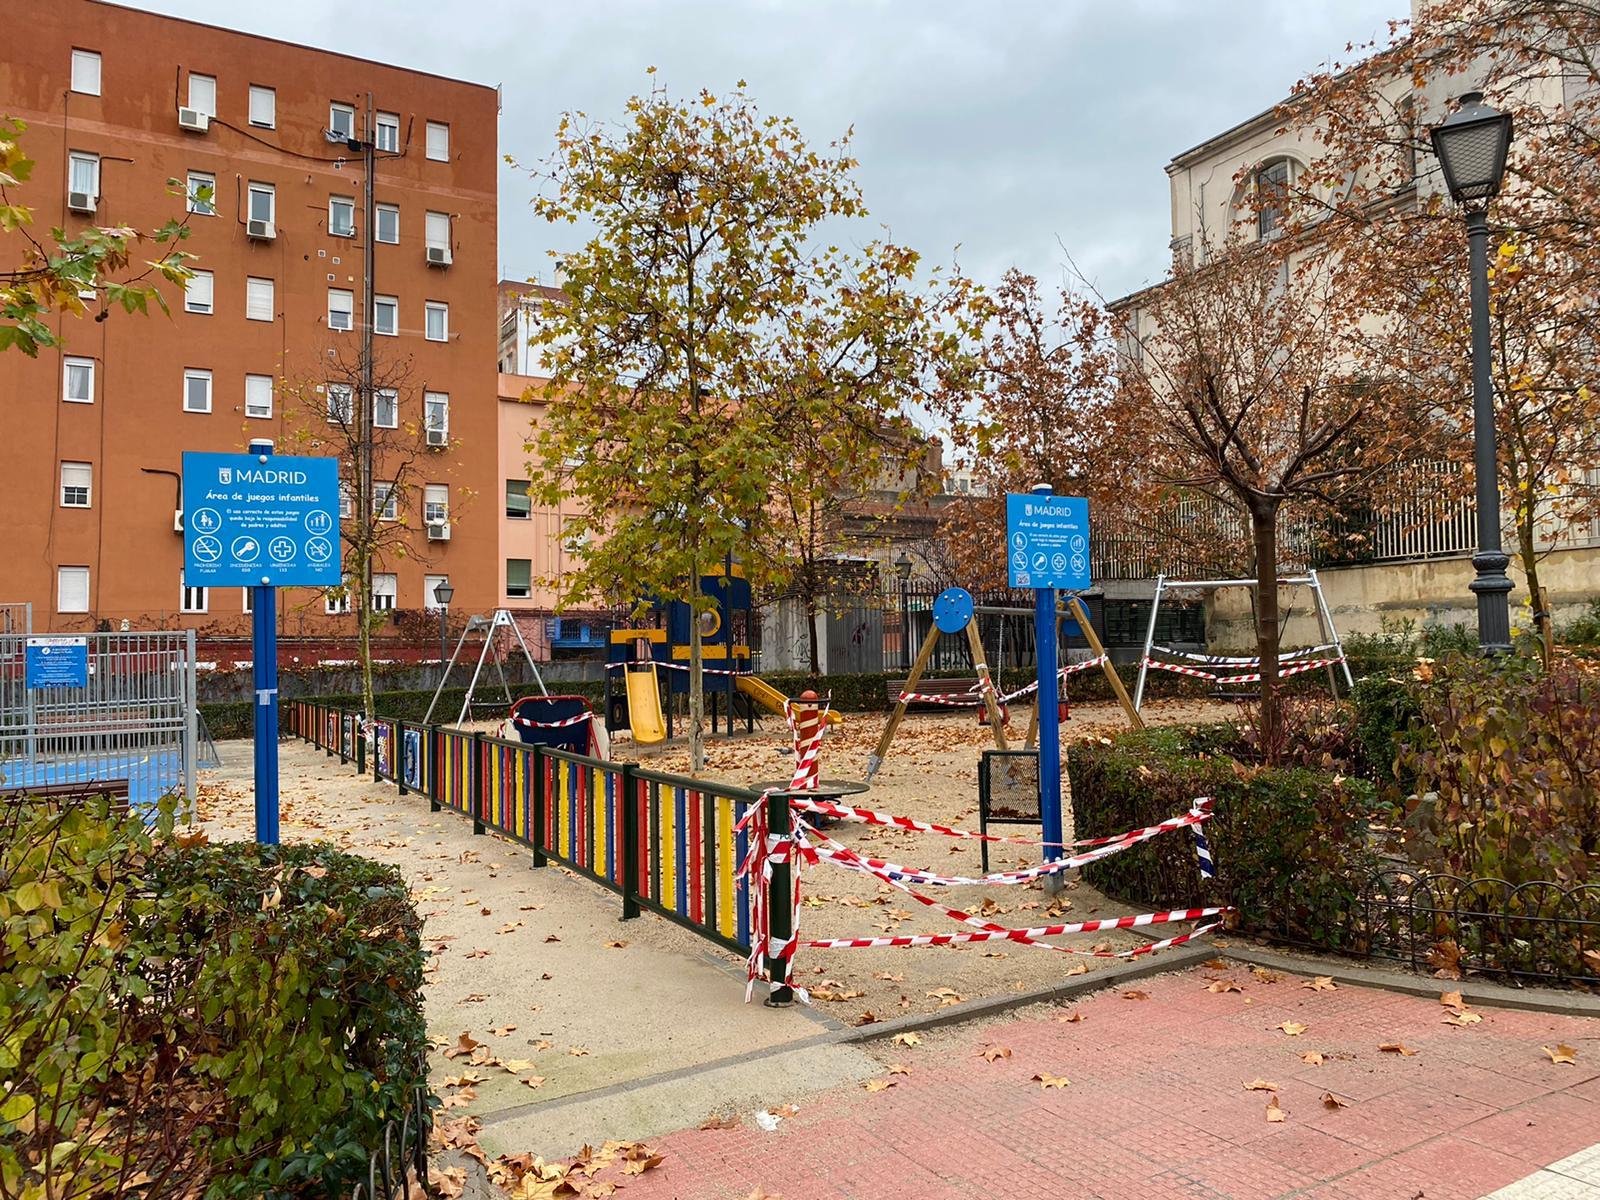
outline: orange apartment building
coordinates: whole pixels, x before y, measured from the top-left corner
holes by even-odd
[[[0,469],[13,496],[0,569],[0,601],[32,601],[35,630],[168,626],[228,637],[249,631],[242,590],[182,587],[182,540],[175,523],[182,450],[242,451],[251,439],[271,438],[283,452],[336,453],[332,445],[296,451],[293,429],[316,431],[317,405],[348,403],[330,364],[356,358],[366,311],[363,153],[350,140],[374,142],[374,362],[399,385],[374,401],[378,424],[412,432],[425,446],[409,494],[394,496],[390,510],[406,524],[407,553],[375,568],[375,604],[432,632],[432,586],[448,577],[457,612],[485,612],[504,599],[500,536],[501,416],[497,399],[497,89],[91,0],[57,0],[12,23],[0,57],[0,111],[27,121],[24,149],[38,164],[18,198],[35,209],[37,227],[79,231],[87,222],[150,229],[187,209],[197,277],[183,294],[168,294],[173,314],[60,320],[61,347],[31,359],[15,351],[0,354]],[[283,636],[338,637],[355,633],[340,596],[291,589],[279,601]]]

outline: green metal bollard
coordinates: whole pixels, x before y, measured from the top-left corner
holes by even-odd
[[[772,942],[785,943],[793,934],[791,904],[791,864],[786,860],[774,862],[767,898],[769,925],[769,951]],[[767,959],[768,974],[775,984],[764,1003],[767,1007],[789,1007],[795,1002],[787,973],[787,959],[769,955]],[[772,794],[766,798],[768,830],[775,840],[787,841],[792,833],[790,799],[787,795]]]

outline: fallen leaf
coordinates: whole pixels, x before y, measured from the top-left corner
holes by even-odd
[[[570,1046],[567,1052],[570,1056],[576,1057],[589,1056],[589,1049],[579,1046]]]
[[[779,1117],[788,1118],[795,1116],[799,1110],[797,1106],[786,1104],[771,1110],[773,1114]]]
[[[702,1131],[737,1128],[741,1124],[736,1116],[723,1116],[716,1114],[712,1114],[698,1127]]]
[[[766,1192],[763,1188],[758,1186],[743,1200],[783,1200],[781,1194]]]
[[[1279,1084],[1260,1078],[1242,1084],[1245,1090],[1251,1090],[1275,1092],[1279,1090]]]
[[[605,943],[606,948],[622,949],[627,947],[629,943],[625,940],[613,940]]]
[[[1202,964],[1203,968],[1214,970],[1221,970],[1230,969],[1231,965],[1228,960],[1219,957],[1208,960]]]
[[[1079,962],[1068,969],[1065,973],[1068,976],[1074,976],[1088,973],[1090,969],[1089,965],[1086,963]]]
[[[664,1160],[664,1156],[659,1154],[651,1154],[646,1157],[628,1160],[623,1165],[624,1174],[631,1175],[639,1175],[660,1165]]]
[[[1121,997],[1128,1000],[1132,1000],[1141,1001],[1150,999],[1150,995],[1146,992],[1135,990],[1121,992]]]
[[[870,1093],[880,1092],[888,1089],[896,1085],[896,1081],[884,1079],[873,1079],[865,1081],[863,1085],[866,1091]]]
[[[486,958],[491,954],[490,950],[483,948],[479,948],[468,952],[462,957],[472,959]]]
[[[491,1029],[491,1035],[497,1037],[505,1037],[517,1029],[517,1025],[511,1024]]]
[[[561,939],[558,935],[551,933],[546,936],[544,940],[547,943],[556,943],[561,941]]]
[[[1338,1097],[1330,1092],[1324,1092],[1321,1097],[1322,1102],[1325,1107],[1331,1110],[1342,1108],[1348,1106],[1348,1102]]]
[[[981,1051],[981,1057],[991,1063],[1003,1058],[1011,1058],[1012,1052],[1009,1048],[1000,1046],[990,1046]]]
[[[536,1075],[522,1078],[518,1081],[531,1089],[536,1089],[542,1086],[545,1082],[545,1077]]]
[[[451,1059],[472,1053],[483,1044],[472,1038],[468,1032],[464,1031],[459,1035],[457,1044],[444,1050],[442,1055],[447,1059]]]
[[[1337,985],[1331,977],[1322,976],[1301,983],[1302,988],[1317,991],[1328,991],[1337,990]]]
[[[497,934],[502,935],[508,934],[523,926],[524,922],[520,920],[507,923],[495,931]]]
[[[471,1103],[476,1097],[475,1090],[469,1087],[443,1098],[440,1104],[441,1111],[447,1111],[455,1107],[464,1107]]]
[[[1446,939],[1436,944],[1427,955],[1428,964],[1436,968],[1435,977],[1454,980],[1460,979],[1459,965],[1462,951],[1454,940]]]
[[[484,916],[488,916],[492,915],[492,910],[487,907],[480,908],[480,915]]]
[[[1324,1056],[1321,1052],[1313,1051],[1307,1051],[1300,1055],[1301,1060],[1309,1065],[1315,1066],[1319,1066],[1323,1064],[1325,1060]]]
[[[1457,1011],[1443,1018],[1442,1023],[1458,1026],[1470,1026],[1482,1022],[1481,1014],[1469,1011]]]
[[[1085,1019],[1083,1014],[1077,1010],[1067,1014],[1056,1016],[1055,1021],[1063,1023],[1077,1023],[1081,1022]]]
[[[1268,1123],[1277,1123],[1285,1121],[1286,1116],[1279,1104],[1278,1097],[1274,1094],[1269,1099],[1265,1113],[1265,1118]]]
[[[1382,1052],[1395,1053],[1404,1056],[1413,1056],[1419,1053],[1417,1050],[1406,1047],[1402,1042],[1395,1042],[1381,1044],[1378,1049]]]
[[[1251,974],[1260,981],[1269,984],[1279,982],[1282,977],[1279,973],[1257,965],[1251,967]]]
[[[1442,993],[1439,998],[1439,1003],[1443,1006],[1459,1010],[1463,1010],[1469,1007],[1464,1001],[1460,991]]]
[[[904,981],[904,974],[894,974],[886,972],[879,972],[874,977],[879,980],[898,983]]]
[[[1569,1045],[1558,1043],[1554,1049],[1548,1046],[1541,1046],[1540,1049],[1548,1056],[1553,1064],[1560,1064],[1575,1065],[1577,1050]]]
[[[1216,979],[1206,984],[1204,989],[1210,993],[1217,994],[1243,992],[1243,985],[1235,980],[1231,979]]]
[[[911,1072],[910,1068],[903,1064],[897,1063],[888,1064],[887,1070],[889,1075],[909,1075]]]
[[[942,1006],[948,1006],[962,1002],[964,998],[953,989],[947,987],[943,987],[926,993],[926,997],[939,999]]]
[[[1291,1021],[1285,1021],[1272,1028],[1280,1030],[1285,1034],[1289,1036],[1298,1036],[1302,1034],[1309,1028],[1307,1025]]]
[[[1064,1089],[1070,1082],[1068,1078],[1055,1076],[1042,1072],[1032,1076],[1033,1081],[1040,1083],[1041,1090],[1056,1089]]]
[[[905,1032],[894,1035],[891,1039],[892,1043],[910,1047],[920,1045],[923,1040],[920,1034],[913,1032]]]

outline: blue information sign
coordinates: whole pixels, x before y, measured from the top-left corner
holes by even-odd
[[[30,689],[57,688],[85,688],[88,684],[88,659],[87,636],[28,636],[25,645],[25,686]]]
[[[342,581],[339,522],[338,468],[334,458],[187,452],[183,453],[184,538],[184,581],[187,586],[338,586]]]
[[[1086,498],[1035,494],[1007,494],[1007,552],[1011,587],[1079,591],[1090,588],[1088,503]]]

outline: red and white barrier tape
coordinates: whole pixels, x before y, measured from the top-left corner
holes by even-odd
[[[1228,684],[1260,682],[1264,676],[1258,672],[1230,675],[1220,675],[1197,668],[1146,658],[1141,665],[1154,669],[1202,679],[1219,684]],[[1282,664],[1277,674],[1279,679],[1338,664],[1345,660],[1341,657]]]
[[[913,703],[928,703],[956,707],[970,707],[983,705],[983,686],[985,679],[973,684],[965,694],[933,694],[906,692],[900,694],[898,701]],[[1058,676],[1062,677],[1099,666],[1106,661],[1107,655],[1101,655],[1094,658],[1062,667],[1058,671]],[[996,703],[1005,704],[1036,691],[1038,686],[1036,681],[1013,692],[996,695]],[[989,682],[989,692],[995,692],[993,684]]]
[[[1058,671],[1058,677],[1064,678],[1069,675],[1094,668],[1100,666],[1108,660],[1108,655],[1102,654],[1093,658],[1061,667]],[[1002,701],[1010,701],[1035,692],[1038,687],[1037,680],[1014,692],[1001,697]]]
[[[1259,666],[1260,656],[1214,656],[1195,653],[1159,645],[1152,645],[1151,649],[1171,657],[1217,666]],[[1280,654],[1279,662],[1288,662],[1338,649],[1336,645],[1330,643],[1316,646],[1302,648]]]
[[[1106,845],[1170,826],[1175,827],[1194,823],[1189,816],[1174,817],[1157,825],[1116,835],[1058,843],[1042,843],[1035,839],[986,834],[914,819],[890,813],[842,805],[832,801],[796,798],[791,802],[794,809],[839,819],[918,832],[932,833],[954,838],[1031,846],[1040,845],[1070,849]],[[1210,797],[1198,797],[1192,802],[1191,813],[1202,812],[1209,815],[1216,801]]]
[[[955,944],[1001,940],[1021,940],[1109,930],[1135,928],[1164,923],[1189,921],[1224,915],[1233,911],[1225,905],[1145,914],[1110,919],[1051,925],[1020,930],[959,932],[945,934],[897,935],[863,938],[813,939],[801,940],[799,946],[814,949],[873,948]]]
[[[606,663],[606,670],[617,670],[632,666],[649,665],[658,668],[685,671],[692,670],[691,665],[662,660],[648,659],[640,659],[629,662]],[[750,670],[736,670],[720,669],[702,666],[702,674],[730,676],[749,676],[756,673]]]
[[[511,719],[514,724],[529,728],[562,728],[592,721],[594,717],[593,712],[585,712],[570,718],[549,722],[541,722],[514,715]]]

